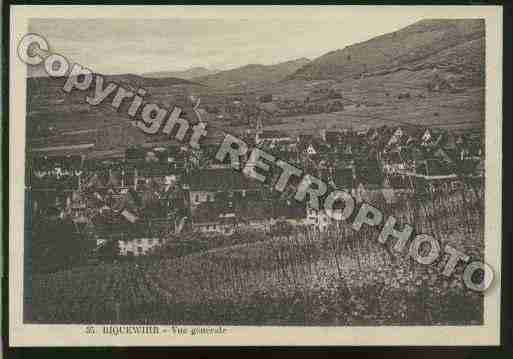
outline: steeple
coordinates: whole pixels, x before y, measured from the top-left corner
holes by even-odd
[[[261,117],[258,117],[255,131],[256,131],[257,134],[261,134],[263,131],[263,125]]]

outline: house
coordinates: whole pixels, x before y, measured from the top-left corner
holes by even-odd
[[[428,129],[427,128],[421,137],[421,144],[424,145],[428,145],[432,143],[433,141],[433,137],[430,130]]]
[[[336,201],[333,205],[333,212],[329,213],[323,208],[318,209],[312,208],[307,202],[306,209],[306,217],[303,223],[308,226],[316,229],[321,232],[326,232],[329,227],[339,222],[330,216],[334,213],[341,215],[345,205],[342,201]]]
[[[118,240],[119,254],[122,256],[140,256],[148,254],[151,250],[165,243],[165,238],[136,238],[138,239],[124,240]]]
[[[413,177],[413,181],[416,191],[424,192],[427,190],[432,191],[454,189],[460,185],[460,182],[451,164],[441,159],[432,157],[422,161],[418,161],[415,165],[415,171],[412,175]]]
[[[160,184],[171,184],[174,180],[175,182],[183,176],[183,172],[180,170],[178,170],[173,166],[167,163],[145,163],[138,166],[137,167],[134,173],[136,177],[136,183],[138,186],[149,182],[156,182]]]
[[[96,220],[95,229],[98,244],[111,240],[117,241],[120,256],[139,256],[148,254],[154,248],[164,244],[169,233],[173,232],[174,224],[167,218],[154,219],[144,222],[140,221],[133,223],[123,215],[119,215],[114,221]],[[127,210],[124,210],[129,216],[133,215]]]
[[[389,186],[389,187],[394,189],[395,190],[407,190],[412,188],[413,187],[413,183],[410,176],[407,175],[402,173],[393,173],[391,174],[387,174],[385,178],[385,187]]]
[[[249,197],[258,197],[261,189],[260,183],[252,179],[247,177],[243,174],[232,169],[220,168],[216,169],[204,169],[195,171],[190,174],[187,181],[190,198],[190,207],[192,212],[200,204],[206,202],[214,202],[226,197],[232,197],[235,199]]]
[[[308,155],[316,155],[317,153],[317,151],[312,143],[310,143],[305,150]]]
[[[362,140],[366,137],[357,135],[356,133],[346,129],[341,132],[336,133],[328,132],[326,134],[326,142],[329,147],[336,152],[345,155],[350,156],[354,155],[365,141]]]
[[[103,240],[129,240],[134,238],[134,237],[142,234],[143,226],[139,223],[131,222],[118,211],[105,208],[105,210],[99,212],[91,218],[91,224],[96,238]]]
[[[344,142],[344,137],[345,137],[343,133],[339,131],[330,131],[323,129],[320,134],[322,139],[328,146],[332,147],[336,147],[342,145]]]
[[[321,232],[325,232],[328,228],[332,222],[332,220],[324,209],[317,210],[308,206],[306,213],[306,217],[305,224],[312,227],[316,228]]]
[[[235,210],[232,205],[226,205],[222,204],[205,202],[198,205],[192,213],[192,227],[193,231],[198,231],[204,233],[215,233],[225,235],[230,235],[234,233],[237,225]]]
[[[368,134],[370,130],[368,127],[361,127],[356,130],[356,135],[359,136],[365,136],[365,138]]]
[[[370,203],[378,203],[380,199],[383,199],[383,183],[372,182],[362,181],[356,181],[357,184],[351,193],[355,199],[357,203],[365,202]]]
[[[399,127],[392,131],[393,132],[386,131],[390,137],[386,143],[386,147],[393,149],[401,148],[423,144],[426,145],[432,145],[435,140],[435,132],[431,129],[425,129],[412,126],[407,127]]]
[[[321,142],[319,138],[314,137],[314,136],[310,134],[308,135],[298,135],[297,149],[298,153],[306,156],[311,157],[321,156],[326,153],[330,152],[330,148],[325,143]]]
[[[453,161],[446,151],[442,148],[435,148],[431,153],[431,157],[435,158],[447,163],[452,163]]]
[[[276,221],[283,221],[288,223],[292,225],[300,225],[304,224],[307,216],[306,209],[306,205],[293,199],[280,199],[272,202],[272,218]]]
[[[367,137],[368,141],[369,141],[373,142],[378,140],[380,136],[380,135],[378,130],[374,128],[374,129],[369,130],[367,133]]]
[[[461,148],[460,155],[460,160],[468,160],[479,161],[482,159],[483,153],[484,152],[481,144],[475,143],[469,143],[469,144]]]
[[[248,200],[246,201],[240,201],[236,204],[237,220],[240,228],[243,228],[263,231],[268,232],[273,224],[274,223],[272,202],[267,200],[263,201],[259,200],[259,201]]]
[[[286,223],[293,226],[303,224],[306,217],[305,205],[294,200],[265,200],[243,199],[238,201],[231,201],[215,203],[203,203],[198,206],[193,213],[192,218],[192,225],[193,229],[204,233],[215,233],[223,235],[232,235],[236,230],[243,229],[259,230],[269,232],[274,225],[279,222]]]
[[[121,165],[121,175],[120,179],[122,186],[132,186],[136,189],[141,185],[147,183],[150,179],[169,184],[173,181],[177,181],[184,175],[186,167],[186,159],[184,153],[180,151],[177,146],[168,146],[166,147],[155,147],[148,151],[142,147],[131,147],[126,150],[126,162]]]
[[[262,130],[256,132],[255,139],[255,143],[258,145],[263,145],[274,146],[278,144],[289,144],[295,142],[295,139],[290,135],[283,132],[272,130]]]
[[[372,200],[382,195],[381,191],[383,187],[384,176],[377,162],[365,162],[356,166],[354,184],[352,192],[358,201],[368,201],[372,202]]]
[[[314,136],[311,134],[299,134],[297,137],[297,142],[304,145],[309,143],[313,141],[314,140]]]
[[[388,146],[391,146],[398,143],[404,134],[404,133],[401,127],[398,127],[393,133],[388,142]]]
[[[399,148],[394,150],[386,153],[386,156],[382,159],[384,159],[383,171],[386,173],[401,173],[405,171],[409,168],[408,164],[401,154]]]
[[[70,197],[68,197],[66,209],[67,212],[75,223],[83,223],[87,222],[87,217],[86,219],[87,211],[87,206],[85,196],[81,195],[80,191],[73,191]]]

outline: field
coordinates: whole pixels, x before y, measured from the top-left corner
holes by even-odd
[[[316,89],[331,88],[341,94],[345,109],[339,112],[312,114],[306,113],[295,116],[274,116],[264,122],[265,129],[285,131],[291,133],[319,133],[320,129],[349,128],[359,129],[377,127],[407,125],[440,128],[455,131],[482,127],[484,123],[484,87],[480,85],[465,86],[459,91],[429,91],[428,88],[437,74],[431,69],[412,70],[403,69],[395,72],[355,79],[349,78],[343,81],[327,80],[310,81],[298,80],[287,80],[248,90],[230,91],[192,84],[160,84],[146,87],[149,93],[147,99],[170,108],[177,104],[186,108],[190,105],[186,99],[190,93],[200,97],[203,105],[220,107],[231,97],[243,98],[243,102],[254,103],[258,97],[266,94],[300,103]],[[90,106],[85,101],[86,93],[78,91],[67,95],[57,86],[42,86],[34,82],[29,87],[29,125],[43,124],[55,126],[60,131],[81,131],[85,130],[114,131],[116,126],[123,128],[105,135],[109,139],[104,146],[123,149],[132,144],[158,141],[157,137],[145,135],[131,126],[124,107],[117,112],[109,106],[110,98],[101,106]],[[215,118],[212,114],[208,119],[208,138],[222,136],[221,132],[227,130],[235,134],[240,134],[255,126],[254,120],[250,125],[246,120],[235,122]],[[43,144],[52,145],[75,144],[81,140],[80,136],[72,135],[67,138],[60,135],[53,138],[44,137],[38,141],[30,141],[35,148]],[[451,75],[442,71],[438,74],[443,78]],[[99,136],[91,132],[93,143]],[[407,93],[409,98],[398,98]],[[159,140],[169,140],[164,137]]]
[[[346,222],[341,222],[323,234],[303,227],[288,235],[254,238],[249,243],[223,244],[219,247],[188,253],[167,254],[158,259],[88,266],[32,278],[26,308],[32,308],[26,316],[27,322],[50,323],[123,323],[277,325],[479,325],[482,321],[482,296],[465,288],[460,277],[462,268],[458,267],[456,272],[450,279],[441,275],[447,256],[430,266],[419,265],[405,254],[397,254],[390,246],[377,243],[379,229],[365,226],[358,232],[353,231]],[[476,259],[481,258],[484,252],[483,237],[483,192],[481,188],[469,187],[454,192],[438,193],[423,202],[408,196],[394,205],[372,202],[389,214],[394,214],[400,224],[415,224],[415,233],[432,233],[443,248],[447,243]]]
[[[266,129],[284,131],[288,133],[309,133],[318,134],[321,129],[349,128],[358,129],[365,129],[383,126],[418,126],[432,128],[439,128],[456,132],[473,128],[481,128],[484,123],[484,87],[467,87],[463,92],[437,91],[430,92],[427,88],[433,75],[430,70],[414,71],[402,70],[395,73],[359,79],[348,79],[342,83],[329,80],[310,82],[296,80],[278,83],[260,90],[256,90],[256,94],[271,93],[282,98],[301,102],[315,88],[329,87],[341,92],[345,110],[337,112],[276,117],[264,124]],[[234,133],[242,133],[247,129],[247,125],[229,124],[230,131]],[[210,128],[226,128],[227,124],[219,120],[212,119],[209,124]],[[209,103],[208,89],[204,89],[203,99],[205,103]],[[409,98],[398,98],[400,94],[409,93]]]

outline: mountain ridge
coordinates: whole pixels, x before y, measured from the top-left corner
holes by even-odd
[[[159,78],[152,78],[134,74],[118,74],[112,75],[96,74],[104,77],[104,83],[113,82],[126,85],[129,87],[160,87],[178,85],[201,85],[192,81],[184,79],[171,77]],[[68,77],[67,76],[59,77],[37,76],[35,77],[27,77],[27,82],[28,86],[59,87],[63,86]]]
[[[260,86],[277,82],[285,78],[309,62],[310,60],[304,57],[271,65],[253,64],[249,64],[233,69],[221,71],[213,75],[192,78],[196,82],[202,83],[208,86],[218,88],[228,88],[241,85],[244,86]]]
[[[368,72],[384,70],[417,62],[458,45],[484,37],[484,19],[458,19],[454,20],[438,19],[425,19],[417,22],[394,32],[378,36],[360,43],[350,45],[338,50],[331,51],[313,60],[286,78],[289,79],[317,80],[330,79],[340,80],[350,77],[359,76]]]
[[[150,78],[162,78],[171,77],[183,79],[190,80],[196,77],[201,77],[215,74],[220,72],[222,70],[215,69],[211,69],[204,67],[197,66],[199,67],[192,67],[185,70],[179,71],[160,71],[144,73],[143,72],[142,76]]]

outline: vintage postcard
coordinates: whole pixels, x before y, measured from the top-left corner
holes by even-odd
[[[10,6],[9,336],[11,346],[403,345],[500,345],[502,69],[502,7],[494,6]]]

